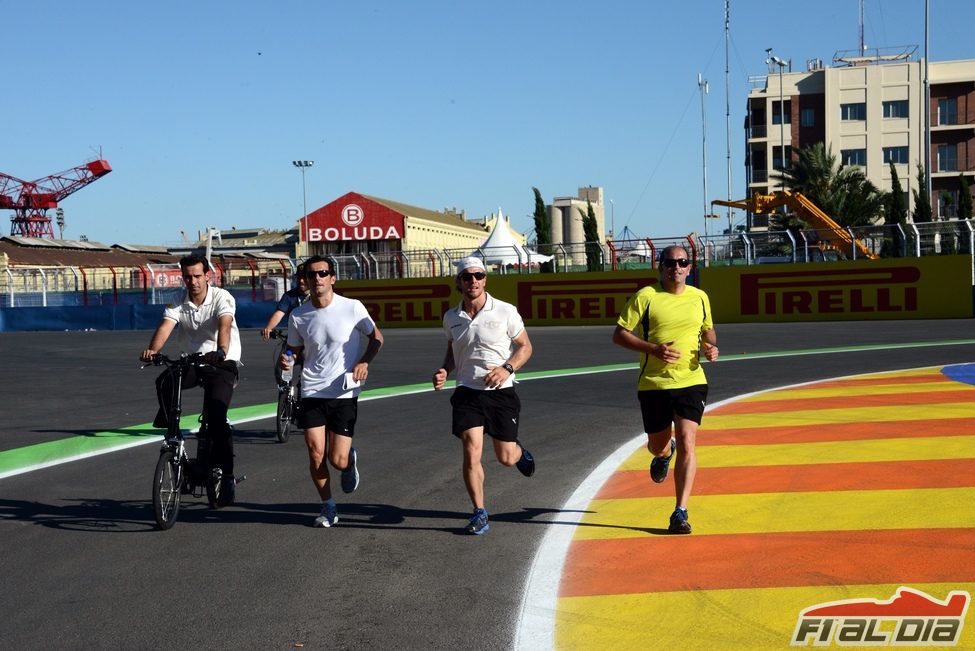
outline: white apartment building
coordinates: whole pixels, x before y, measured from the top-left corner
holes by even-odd
[[[890,161],[894,162],[909,214],[913,213],[913,191],[917,190],[917,164],[925,165],[924,61],[915,57],[917,47],[836,54],[832,67],[824,67],[819,60],[807,61],[805,71],[793,71],[791,63],[772,58],[766,77],[755,79],[747,100],[746,137],[746,175],[749,195],[782,189],[780,179],[768,171],[782,168],[782,160],[791,161],[800,148],[822,141],[843,164],[861,166],[869,180],[882,190],[891,190]],[[975,59],[929,63],[931,144],[932,213],[936,218],[951,219],[958,204],[959,174],[964,174],[969,185],[975,189]],[[752,227],[760,228],[767,225],[760,216],[753,216]]]

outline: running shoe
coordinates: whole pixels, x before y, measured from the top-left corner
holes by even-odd
[[[354,447],[350,449],[348,465],[346,469],[341,472],[341,484],[343,492],[348,493],[354,492],[357,488],[359,484],[359,475],[356,464],[357,458],[357,453]]]
[[[487,532],[489,528],[489,521],[488,512],[482,508],[476,508],[473,513],[466,528],[467,532],[474,535],[481,535]]]
[[[677,507],[671,516],[668,531],[672,534],[689,534],[693,531],[688,520],[688,513],[685,508]]]
[[[650,466],[650,473],[652,480],[656,483],[663,483],[667,477],[670,463],[674,456],[676,443],[673,437],[670,442],[671,454],[667,457],[654,457]]]
[[[531,477],[535,471],[535,462],[532,454],[527,449],[523,448],[519,441],[519,446],[522,452],[521,456],[516,463],[517,469],[526,477]]]
[[[313,527],[327,528],[336,524],[339,519],[336,505],[327,502],[323,502],[319,516],[316,517],[313,523]]]

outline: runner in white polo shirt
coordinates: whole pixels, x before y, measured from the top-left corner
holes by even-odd
[[[532,455],[523,448],[518,438],[518,424],[520,416],[520,401],[514,388],[514,373],[531,358],[532,348],[524,323],[515,306],[492,297],[486,292],[487,274],[483,260],[472,256],[459,261],[456,284],[463,297],[459,305],[444,313],[443,324],[448,341],[444,361],[433,377],[434,388],[439,391],[444,387],[448,374],[455,369],[457,387],[451,397],[453,432],[463,443],[463,477],[474,511],[465,530],[479,536],[489,529],[489,519],[484,500],[484,470],[481,462],[485,432],[491,437],[497,458],[504,466],[515,466],[526,478],[534,473],[535,465]]]

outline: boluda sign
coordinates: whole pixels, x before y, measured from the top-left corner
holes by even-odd
[[[396,211],[356,193],[349,193],[311,213],[301,221],[301,232],[305,242],[334,242],[384,240],[402,240],[404,216]]]

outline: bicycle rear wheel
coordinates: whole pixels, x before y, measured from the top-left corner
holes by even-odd
[[[294,387],[290,387],[285,391],[279,392],[279,398],[277,407],[276,422],[276,431],[279,442],[284,443],[289,439],[294,413],[294,404],[291,398],[291,392],[295,390]]]
[[[179,460],[173,450],[163,450],[160,455],[155,468],[153,484],[153,494],[152,498],[154,515],[157,526],[162,530],[167,530],[175,524],[180,504],[183,475]]]

